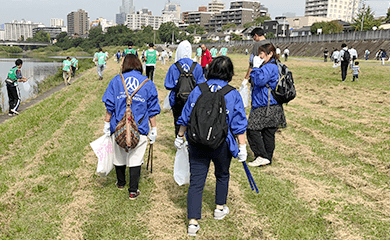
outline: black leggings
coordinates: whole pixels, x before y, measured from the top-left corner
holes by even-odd
[[[275,147],[275,134],[277,130],[276,126],[275,128],[265,128],[259,131],[253,130],[247,130],[247,137],[250,147],[254,154],[256,158],[260,156],[267,159],[271,162],[272,162],[273,154]]]
[[[129,192],[137,192],[140,178],[141,170],[141,166],[136,166],[138,167],[129,167],[129,175],[130,173],[129,182]],[[125,186],[126,182],[125,178],[126,166],[127,165],[122,165],[124,166],[115,166],[115,168],[117,176],[117,185],[120,186]]]

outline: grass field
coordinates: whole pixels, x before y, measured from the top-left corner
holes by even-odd
[[[215,179],[211,168],[204,191],[202,219],[197,239],[390,239],[390,87],[389,80],[390,68],[378,65],[361,65],[361,74],[358,82],[352,82],[351,72],[347,77],[347,81],[342,83],[339,68],[335,69],[328,63],[290,59],[287,64],[294,75],[298,97],[284,107],[288,126],[277,134],[273,166],[250,169],[259,189],[259,194],[252,192],[241,164],[233,158],[228,203],[231,213],[222,221],[213,220]],[[87,71],[75,83],[0,125],[0,239],[187,239],[186,202],[187,185],[179,187],[173,180],[173,165],[175,156],[173,118],[170,111],[162,111],[158,118],[158,137],[154,147],[153,173],[148,172],[143,165],[140,184],[141,196],[135,201],[128,200],[128,193],[115,188],[116,177],[114,171],[104,178],[95,175],[97,159],[88,144],[102,135],[105,108],[101,98],[109,81],[119,70],[119,65],[111,58],[104,73],[104,81],[99,81],[95,68]],[[248,58],[243,55],[231,55],[235,68],[235,75],[231,84],[238,88],[246,71]],[[158,64],[155,81],[158,90],[161,105],[168,92],[164,88],[164,77],[170,65],[162,66]],[[253,154],[249,153],[248,160],[253,161]]]

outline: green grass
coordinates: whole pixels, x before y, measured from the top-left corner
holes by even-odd
[[[341,83],[339,69],[332,68],[330,63],[290,60],[286,63],[293,73],[298,97],[284,108],[289,127],[276,134],[275,158],[271,166],[250,169],[259,189],[259,195],[251,190],[242,166],[234,158],[231,167],[231,188],[227,203],[232,212],[222,221],[216,221],[211,217],[214,209],[215,178],[211,169],[204,189],[200,239],[341,239],[345,238],[390,239],[389,197],[390,139],[389,101],[390,87],[387,83],[388,69],[379,65],[361,65],[363,73],[356,84],[351,82],[350,72],[346,83]],[[127,190],[121,191],[115,187],[116,177],[114,170],[105,178],[94,175],[97,160],[88,144],[101,136],[105,109],[101,99],[109,80],[97,81],[95,68],[85,72],[77,82],[26,110],[19,116],[11,118],[0,126],[0,239],[79,239],[190,239],[185,235],[186,224],[187,186],[177,186],[172,179],[175,150],[173,146],[174,138],[171,112],[163,110],[157,119],[159,132],[154,155],[156,166],[152,174],[143,165],[140,183],[141,195],[136,201],[129,201]],[[247,69],[247,58],[243,55],[230,55],[235,65],[235,75],[231,84],[238,88]],[[169,65],[164,66],[158,65],[154,81],[158,90],[161,103],[168,92],[164,88],[164,78]],[[105,79],[111,79],[117,72],[118,65],[109,59],[109,67],[105,72]],[[253,155],[248,147],[249,160],[253,160]]]

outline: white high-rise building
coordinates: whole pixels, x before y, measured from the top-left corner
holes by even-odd
[[[143,26],[150,26],[155,30],[159,29],[160,26],[163,22],[164,17],[160,16],[154,16],[150,15],[147,13],[139,12],[141,13],[133,14],[127,14],[125,24],[129,29],[134,30],[141,30]]]
[[[62,19],[57,19],[53,18],[50,20],[51,26],[52,27],[63,27],[64,25],[64,20]]]
[[[213,0],[209,3],[208,4],[208,12],[219,13],[223,10],[225,9],[225,3],[222,3],[221,0]]]
[[[162,11],[162,17],[164,18],[164,22],[173,22],[177,25],[181,18],[181,7],[179,3],[171,3],[171,1],[169,0],[168,1],[165,5],[164,9]]]
[[[359,4],[360,4],[360,0],[306,0],[305,9],[305,17],[311,16],[318,17],[327,17],[335,20],[338,19],[348,22],[351,22],[353,18],[357,16]]]
[[[120,13],[133,14],[134,14],[135,10],[135,8],[133,4],[133,0],[122,0],[122,6],[120,6]]]
[[[23,20],[21,22],[17,22],[15,19],[12,23],[5,23],[4,25],[5,35],[4,40],[18,41],[23,36],[24,41],[28,38],[32,38],[33,36],[33,29],[35,28],[42,27],[46,27],[41,23],[32,23],[31,21],[27,21]]]

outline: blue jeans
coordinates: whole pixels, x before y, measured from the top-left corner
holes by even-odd
[[[103,72],[105,68],[105,64],[101,64],[97,66],[97,70],[99,77],[103,77]]]
[[[196,146],[189,145],[189,155],[190,171],[191,175],[187,198],[187,209],[188,219],[201,219],[201,214],[203,190],[209,169],[210,161],[214,161],[216,182],[215,199],[215,203],[218,205],[222,205],[226,204],[230,174],[229,171],[232,155],[226,141],[216,150],[194,147]]]

